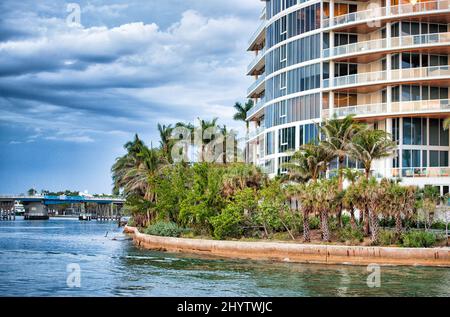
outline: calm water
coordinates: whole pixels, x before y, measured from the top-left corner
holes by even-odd
[[[112,224],[63,219],[54,219],[49,221],[31,221],[0,222],[0,296],[322,296],[370,296],[374,295],[397,296],[450,296],[450,269],[403,267],[382,267],[381,287],[372,289],[366,286],[367,272],[365,267],[313,265],[208,259],[183,255],[144,251],[138,249]],[[67,265],[73,263],[78,264],[81,270],[81,288],[71,288],[67,287]]]

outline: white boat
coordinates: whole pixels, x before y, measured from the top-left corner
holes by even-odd
[[[91,221],[92,219],[92,215],[88,213],[80,213],[79,218],[80,221]]]
[[[14,206],[14,210],[15,214],[23,215],[25,213],[25,209],[23,205],[20,201],[15,201]]]

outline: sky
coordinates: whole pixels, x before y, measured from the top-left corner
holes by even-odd
[[[219,118],[219,123],[242,132],[244,124],[231,120],[234,113],[232,106],[237,101],[245,102],[245,93],[252,80],[244,75],[253,55],[246,51],[248,39],[256,29],[263,4],[260,0],[138,0],[121,1],[101,0],[80,1],[36,0],[1,0],[0,5],[0,194],[21,194],[32,188],[55,191],[68,189],[98,193],[110,193],[112,184],[110,169],[116,158],[124,154],[123,145],[137,133],[148,144],[158,145],[159,140],[156,123],[195,122],[197,117],[205,119]],[[80,10],[78,25],[77,6]]]

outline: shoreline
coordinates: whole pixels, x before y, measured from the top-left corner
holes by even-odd
[[[255,260],[264,260],[282,262],[328,264],[359,265],[367,265],[371,264],[401,266],[450,267],[450,248],[409,248],[353,246],[286,243],[280,242],[250,242],[195,239],[153,236],[141,233],[137,228],[125,226],[124,233],[132,235],[134,243],[139,247],[150,250],[169,252],[178,252],[221,257],[225,258]]]

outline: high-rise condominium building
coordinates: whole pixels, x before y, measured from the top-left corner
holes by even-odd
[[[248,50],[254,53],[254,59],[248,67],[248,74],[256,79],[248,90],[248,95],[255,103],[247,118],[251,123],[252,128],[247,141],[247,160],[261,166],[271,175],[284,174],[283,163],[289,161],[289,155],[301,145],[318,139],[318,126],[324,119],[354,114],[356,119],[370,124],[373,128],[388,131],[399,145],[396,156],[374,163],[373,174],[382,177],[399,177],[406,184],[439,186],[442,193],[448,193],[450,182],[449,153],[449,131],[444,130],[442,121],[450,115],[449,95],[450,75],[449,63],[450,45],[450,1],[391,0],[358,1],[268,0],[261,14],[261,23],[249,42]],[[358,163],[347,159],[345,164],[349,167],[358,167]],[[336,168],[338,163],[332,163],[331,169]]]

